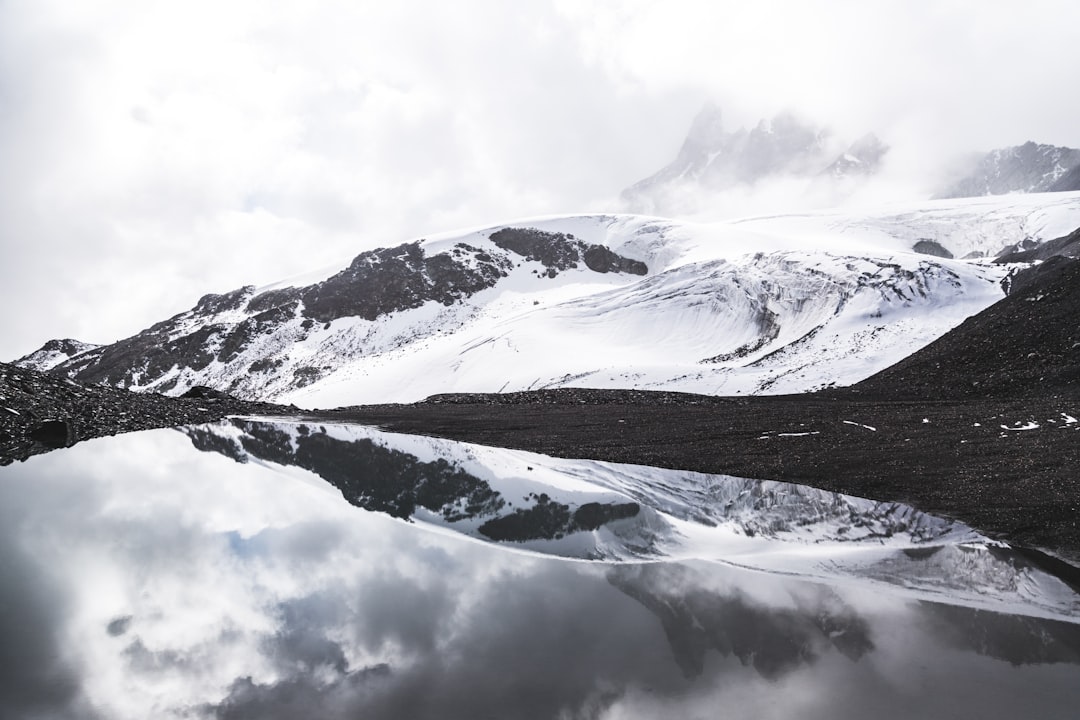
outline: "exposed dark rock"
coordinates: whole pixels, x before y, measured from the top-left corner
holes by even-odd
[[[15,361],[16,364],[38,370],[47,371],[59,364],[67,361],[74,357],[100,347],[95,345],[68,338],[51,340],[47,342],[39,349]]]
[[[490,238],[497,246],[542,264],[547,270],[547,276],[554,277],[560,272],[575,268],[582,262],[590,269],[598,273],[620,272],[638,275],[647,275],[648,269],[644,263],[618,255],[604,246],[587,244],[563,233],[552,233],[533,228],[504,228],[491,234]]]
[[[917,253],[949,259],[952,259],[954,256],[949,250],[936,241],[928,239],[920,239],[914,244],[912,249]]]
[[[591,245],[583,252],[583,259],[586,266],[593,271],[600,273],[617,272],[644,276],[649,272],[645,263],[618,255],[604,246],[598,245]]]
[[[508,446],[557,456],[587,458],[799,483],[853,495],[905,503],[926,512],[958,518],[984,533],[1021,545],[1030,544],[1080,563],[1080,488],[1074,468],[1080,465],[1080,338],[1080,260],[1056,258],[1046,261],[1010,295],[906,359],[855,386],[802,396],[722,398],[640,391],[565,389],[498,395],[443,395],[415,405],[341,409],[340,417],[400,432],[417,432],[483,444]],[[793,434],[781,439],[777,430]]]
[[[227,393],[205,386],[199,386],[194,386],[179,396],[182,398],[187,398],[217,400],[230,400],[235,399]]]
[[[69,446],[75,442],[73,429],[69,421],[63,420],[45,420],[30,430],[29,435],[30,439],[49,448],[55,449]]]

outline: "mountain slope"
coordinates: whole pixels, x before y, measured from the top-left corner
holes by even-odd
[[[272,399],[313,407],[416,400],[435,393],[507,391],[565,386],[663,389],[715,394],[786,393],[854,383],[882,370],[1000,298],[1006,267],[915,254],[916,245],[933,241],[954,254],[973,247],[983,254],[1016,244],[1018,229],[1036,246],[1047,232],[1080,217],[1080,196],[1067,194],[944,203],[853,214],[821,213],[694,225],[633,216],[569,216],[453,234],[362,253],[345,269],[324,280],[204,296],[194,308],[115,344],[80,351],[50,371],[85,381],[176,394],[200,384],[247,398]]]
[[[889,397],[950,398],[1063,394],[1074,397],[1080,394],[1080,329],[1075,321],[1080,315],[1080,260],[1056,256],[1026,271],[1007,298],[965,321],[952,331],[891,367],[855,385],[852,390],[864,394]]]

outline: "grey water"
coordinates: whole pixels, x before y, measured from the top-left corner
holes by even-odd
[[[645,556],[629,561],[592,562],[558,556],[569,540],[633,521],[624,506],[646,500],[591,495],[578,505],[564,493],[514,495],[475,469],[490,456],[473,449],[368,434],[344,451],[334,430],[237,423],[101,438],[0,470],[0,718],[105,718],[654,718],[727,716],[769,718],[1076,718],[1080,708],[1080,626],[1075,589],[999,548],[980,549],[955,534],[927,535],[933,523],[909,520],[922,547],[890,551],[835,577],[741,568],[720,558]],[[512,527],[529,538],[481,532],[483,517],[530,518]],[[846,546],[838,545],[836,562],[852,566]],[[856,517],[877,527],[887,519]]]

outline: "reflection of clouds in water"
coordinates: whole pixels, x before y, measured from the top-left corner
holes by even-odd
[[[970,636],[982,627],[945,615],[926,623],[920,606],[857,589],[829,591],[776,577],[698,564],[689,569],[623,567],[622,585],[608,581],[611,567],[535,559],[437,534],[352,508],[332,494],[265,469],[194,451],[184,436],[164,431],[89,443],[0,472],[0,553],[6,637],[25,637],[25,650],[2,649],[5,694],[16,709],[45,701],[58,714],[91,701],[105,716],[139,718],[192,713],[229,718],[360,717],[588,717],[713,716],[721,706],[747,717],[908,717],[952,710],[994,718],[1043,701],[1045,718],[1080,701],[1077,665],[1011,666],[935,640],[942,622]],[[682,632],[701,647],[688,680],[672,632]],[[763,677],[759,661],[766,649],[784,659]],[[843,648],[846,632],[866,640]],[[676,619],[663,623],[663,607]]]
[[[60,587],[45,569],[38,566],[31,553],[24,551],[18,537],[19,524],[6,503],[0,506],[0,639],[0,717],[87,717],[92,714],[78,696],[79,682],[77,669],[66,654],[61,631],[63,617],[69,610],[68,598],[59,592]]]

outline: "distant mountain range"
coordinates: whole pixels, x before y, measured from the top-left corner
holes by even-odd
[[[676,215],[708,209],[712,200],[725,190],[754,188],[767,181],[801,180],[805,194],[819,191],[827,199],[838,199],[879,173],[890,147],[871,132],[846,147],[827,130],[786,112],[760,122],[752,129],[725,130],[720,109],[709,103],[697,114],[675,159],[654,174],[626,188],[620,196],[629,212]],[[984,154],[975,154],[953,165],[953,179],[933,196],[942,199],[1006,194],[1080,190],[1080,150],[1029,142],[1018,146],[996,149]]]
[[[1026,193],[1075,190],[1080,179],[1080,174],[1071,171],[1080,170],[1080,150],[1037,143],[1028,141],[1022,145],[993,150],[978,159],[968,174],[938,194],[938,198],[954,198],[1004,194],[1016,192]]]

